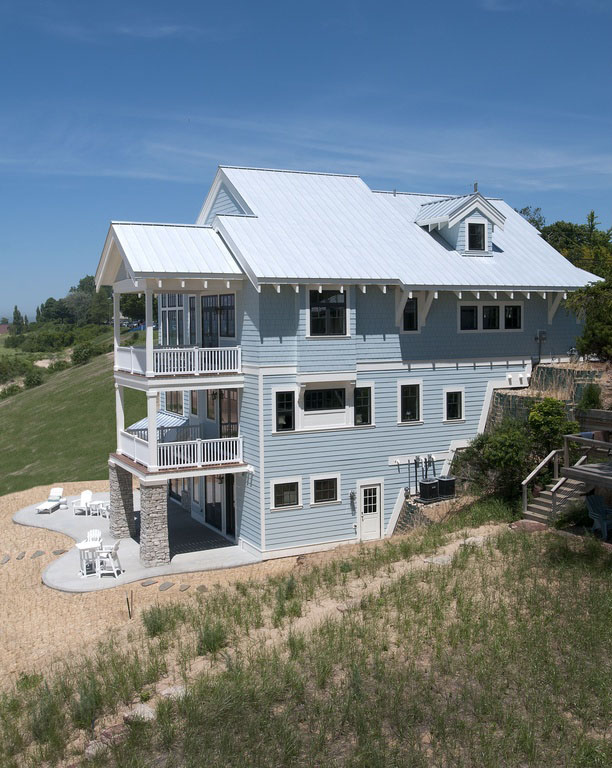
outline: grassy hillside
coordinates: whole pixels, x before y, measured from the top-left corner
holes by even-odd
[[[85,365],[57,373],[41,386],[23,392],[0,402],[0,495],[43,484],[54,484],[64,481],[104,479],[107,475],[107,455],[116,448],[115,416],[115,401],[111,355],[102,355]],[[146,414],[145,398],[142,393],[126,390],[126,423],[131,424]]]

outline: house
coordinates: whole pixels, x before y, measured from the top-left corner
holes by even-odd
[[[407,489],[415,493],[415,457],[429,473],[446,471],[453,454],[483,428],[494,388],[527,386],[533,357],[563,359],[581,328],[563,304],[566,293],[595,279],[593,275],[574,267],[541,238],[536,230],[502,200],[474,193],[457,196],[372,191],[358,176],[220,166],[195,225],[114,222],[110,226],[96,275],[96,284],[114,287],[117,450],[110,457],[111,531],[117,538],[133,533],[132,476],[141,481],[141,561],[150,566],[169,562],[167,515],[168,493],[190,511],[191,516],[257,557],[268,558],[327,548],[343,542],[383,538],[393,532]],[[125,292],[143,293],[146,299],[146,344],[143,348],[119,346],[119,296]],[[147,416],[140,424],[125,425],[123,402],[126,387],[146,392]],[[153,294],[158,295],[158,317],[153,316]]]
[[[9,324],[7,323],[0,323],[0,336],[9,334]]]

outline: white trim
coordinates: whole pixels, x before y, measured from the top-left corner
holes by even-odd
[[[494,390],[508,387],[508,383],[507,379],[502,379],[498,380],[488,380],[477,430],[478,435],[484,431]]]
[[[297,556],[302,554],[306,554],[331,550],[343,545],[351,544],[355,544],[355,537],[350,537],[325,541],[323,542],[298,546],[275,549],[269,549],[261,552],[261,556],[263,560],[276,559]]]
[[[456,440],[452,440],[450,444],[449,449],[445,458],[441,474],[446,475],[450,470],[456,451],[460,448],[468,447],[471,439],[458,439]]]
[[[443,388],[443,400],[442,419],[445,424],[465,423],[465,386],[448,386]],[[447,408],[447,395],[450,393],[461,393],[461,416],[457,419],[448,419]]]
[[[362,488],[376,485],[380,485],[380,497],[379,502],[380,506],[379,527],[379,534],[376,540],[384,539],[384,518],[385,514],[384,497],[384,477],[379,477],[375,478],[369,478],[358,480],[356,484],[356,514],[357,518],[356,529],[357,539],[361,542],[361,518]]]
[[[328,472],[311,475],[309,485],[310,489],[309,506],[316,507],[336,505],[342,503],[341,477],[341,473]],[[337,494],[335,499],[324,502],[314,502],[314,483],[318,480],[331,480],[336,479]]]
[[[405,499],[405,490],[402,486],[399,491],[396,499],[391,517],[384,533],[384,537],[390,537],[393,533],[403,507]]]
[[[299,401],[300,387],[296,384],[291,384],[282,385],[275,385],[270,388],[272,421],[271,428],[271,433],[280,435],[289,434],[300,430],[301,423]],[[294,430],[276,430],[277,419],[276,406],[276,395],[281,392],[294,392]]]
[[[423,404],[423,379],[398,379],[396,392],[397,398],[397,425],[418,425],[424,423]],[[419,385],[419,419],[412,421],[403,421],[401,417],[401,387],[411,385]]]
[[[264,393],[263,374],[260,370],[258,378],[258,397],[259,411],[258,415],[259,445],[259,449],[258,466],[260,474],[260,538],[262,549],[265,548],[265,460],[264,454],[265,450],[264,421]]]
[[[270,480],[270,512],[281,512],[289,510],[301,509],[303,506],[302,483],[303,479],[302,476],[291,476],[287,477],[275,477]],[[298,487],[298,504],[277,507],[274,506],[274,496],[275,486],[279,484],[285,484],[288,483],[296,483]]]
[[[423,294],[423,301],[419,302],[419,329],[425,327],[427,319],[433,299],[438,297],[438,291],[428,291]]]
[[[415,370],[427,370],[473,368],[473,369],[501,367],[524,366],[531,366],[531,358],[526,356],[519,359],[497,358],[465,358],[442,360],[423,360],[405,361],[399,360],[395,361],[389,360],[372,362],[368,361],[356,362],[357,372],[366,373],[387,371],[408,372]],[[569,362],[569,355],[543,355],[540,362]]]
[[[339,383],[354,384],[357,376],[356,371],[349,371],[345,372],[341,371],[339,372],[317,373],[302,373],[297,375],[296,379],[297,385],[316,384]]]
[[[321,290],[337,290],[345,296],[345,334],[338,334],[312,335],[310,332],[310,292],[313,288],[306,285],[306,305],[305,328],[305,338],[317,340],[340,339],[349,339],[352,337],[350,325],[351,325],[351,314],[350,291],[345,288],[340,284],[329,284],[321,283],[319,286],[319,293]]]

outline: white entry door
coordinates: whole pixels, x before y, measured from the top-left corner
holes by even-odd
[[[365,541],[368,540],[379,539],[381,536],[381,488],[380,484],[373,484],[361,486],[360,499],[360,538]]]

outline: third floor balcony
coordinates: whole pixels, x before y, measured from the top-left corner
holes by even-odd
[[[148,356],[146,346],[134,346],[128,347],[118,346],[115,352],[115,370],[137,375],[150,377],[234,375],[242,373],[241,350],[240,346],[230,347],[152,347]]]

